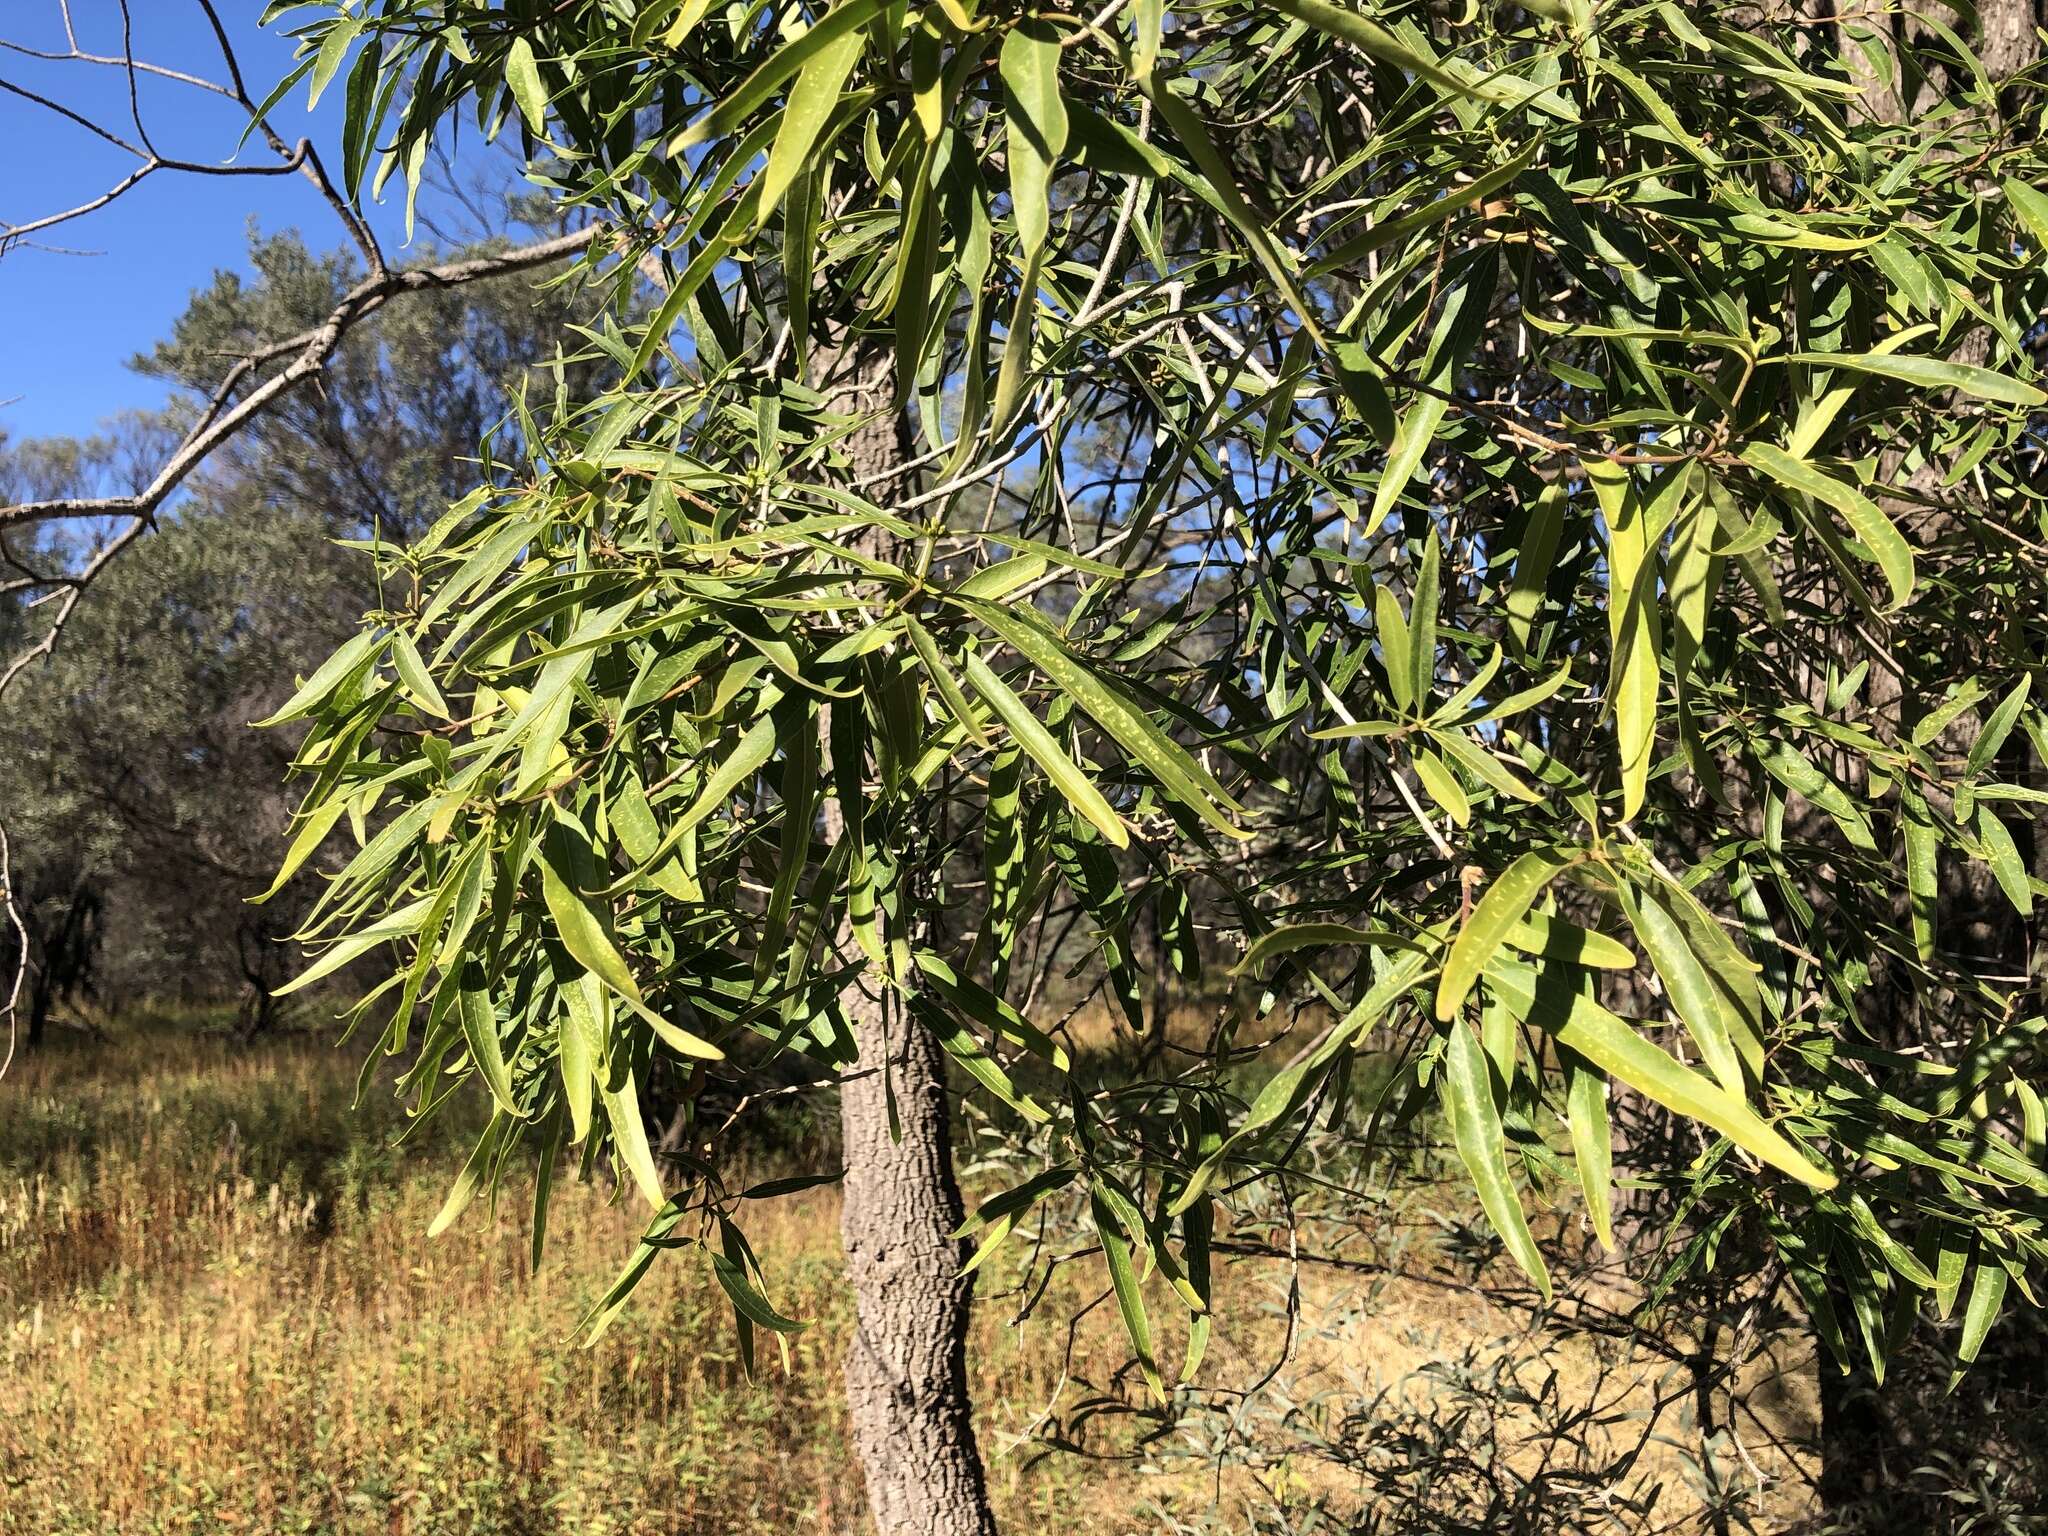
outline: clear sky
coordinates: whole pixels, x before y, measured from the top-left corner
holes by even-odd
[[[250,221],[268,230],[297,227],[317,250],[341,244],[341,228],[310,184],[300,175],[210,177],[163,170],[106,208],[37,235],[0,255],[0,425],[12,437],[85,433],[121,409],[161,404],[163,387],[126,369],[126,360],[164,335],[191,295],[219,268],[245,269]],[[135,167],[132,157],[13,92],[0,89],[0,218],[17,225],[98,196]],[[233,157],[247,117],[233,102],[146,75],[138,83],[143,121],[162,155],[215,164]],[[0,47],[0,82],[41,94],[134,140],[126,71],[78,62],[46,62]],[[211,78],[221,76],[220,53],[201,11],[188,0],[130,0],[136,57]],[[219,0],[253,98],[260,101],[293,64],[291,39],[256,29],[262,0]],[[309,116],[303,84],[272,112],[273,125],[289,141],[310,137],[338,176],[339,81]],[[68,49],[58,0],[0,0],[0,42],[61,54]],[[80,49],[113,56],[121,53],[121,13],[116,0],[71,0]],[[402,181],[395,177],[371,217],[389,253],[403,240]],[[249,141],[237,163],[257,164],[271,156],[259,138]]]

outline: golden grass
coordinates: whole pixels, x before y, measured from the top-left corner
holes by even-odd
[[[154,1033],[109,1049],[52,1052],[15,1069],[0,1103],[0,1532],[685,1533],[860,1532],[860,1480],[846,1447],[837,1368],[850,1312],[837,1275],[835,1196],[818,1190],[758,1207],[747,1225],[781,1310],[811,1325],[791,1339],[787,1371],[767,1342],[758,1381],[741,1371],[730,1314],[706,1267],[687,1251],[659,1262],[616,1327],[587,1349],[573,1328],[631,1249],[641,1213],[584,1184],[559,1189],[544,1266],[529,1276],[525,1181],[433,1242],[423,1234],[463,1153],[460,1121],[395,1154],[387,1144],[403,1122],[383,1095],[351,1116],[352,1057],[292,1042],[247,1049]],[[1578,1485],[1543,1494],[1548,1465],[1606,1469],[1607,1530],[1685,1529],[1701,1506],[1686,1485],[1687,1393],[1648,1416],[1672,1368],[1624,1345],[1529,1331],[1524,1318],[1441,1273],[1372,1278],[1309,1269],[1293,1355],[1249,1408],[1219,1394],[1154,1441],[1124,1343],[1093,1259],[1066,1266],[1030,1322],[1016,1329],[997,1274],[984,1284],[970,1355],[994,1495],[1006,1530],[1101,1533],[1171,1530],[1288,1530],[1319,1506],[1349,1529],[1367,1507],[1410,1514],[1386,1529],[1436,1528],[1439,1509],[1483,1507],[1488,1486],[1538,1489],[1536,1529],[1596,1529],[1541,1521],[1581,1500]],[[1286,1266],[1246,1260],[1223,1273],[1224,1317],[1202,1383],[1243,1387],[1267,1372],[1284,1349]],[[1716,1461],[1724,1476],[1768,1478],[1760,1510],[1782,1517],[1797,1505],[1797,1458],[1770,1460],[1749,1438]],[[1796,1367],[1756,1397],[1772,1430],[1796,1438],[1810,1406],[1810,1372]],[[1470,1383],[1505,1375],[1537,1388],[1473,1414]],[[1169,1361],[1183,1338],[1163,1291],[1154,1304]],[[1056,1430],[1091,1454],[1052,1453],[1019,1436]],[[1589,1404],[1597,1413],[1560,1438],[1551,1420]],[[1615,1453],[1648,1436],[1625,1476],[1610,1475]],[[1448,1458],[1424,1491],[1408,1487],[1432,1457]],[[1626,1509],[1660,1487],[1650,1515]]]

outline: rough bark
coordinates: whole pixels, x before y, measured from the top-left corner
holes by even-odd
[[[949,1236],[962,1219],[962,1204],[952,1169],[942,1051],[928,1031],[901,1023],[889,1032],[881,1000],[862,995],[855,1025],[862,1038],[861,1067],[880,1065],[886,1039],[887,1071],[855,1079],[842,1090],[842,1130],[846,1169],[841,1233],[859,1321],[844,1364],[851,1424],[865,1472],[870,1508],[880,1536],[994,1536],[971,1416],[964,1351],[972,1283],[961,1274],[962,1246]],[[898,1136],[892,1136],[889,1098],[893,1092]]]
[[[950,1235],[963,1220],[962,1202],[953,1171],[943,1052],[933,1037],[891,1008],[886,997],[856,981],[840,997],[843,1010],[861,1045],[857,1068],[840,1094],[844,1167],[841,1241],[858,1319],[844,1369],[853,1438],[864,1471],[870,1509],[879,1536],[995,1536],[971,1413],[964,1352],[973,1285],[962,1273],[964,1247]],[[854,476],[885,501],[890,469],[903,461],[888,354],[820,351],[816,371],[833,408],[874,418],[844,444]],[[828,842],[844,831],[837,800],[826,802],[821,815]],[[859,953],[843,927],[839,947],[843,953]]]

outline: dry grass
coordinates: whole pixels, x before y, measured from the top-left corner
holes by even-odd
[[[544,1267],[529,1276],[524,1188],[432,1243],[423,1234],[463,1153],[460,1122],[394,1153],[399,1114],[381,1094],[351,1115],[352,1057],[291,1042],[251,1049],[154,1032],[106,1049],[52,1052],[15,1069],[0,1102],[0,1532],[729,1533],[860,1530],[860,1484],[845,1446],[837,1364],[850,1312],[837,1277],[835,1199],[825,1190],[762,1206],[748,1225],[781,1309],[811,1324],[750,1383],[739,1367],[730,1315],[706,1268],[685,1252],[658,1264],[624,1317],[594,1348],[579,1347],[573,1326],[628,1253],[641,1218],[588,1185],[559,1192]],[[996,1498],[1007,1531],[1301,1530],[1317,1508],[1351,1530],[1378,1509],[1391,1529],[1458,1529],[1504,1487],[1537,1513],[1518,1527],[1493,1513],[1495,1529],[1682,1529],[1697,1522],[1684,1389],[1658,1408],[1673,1367],[1639,1348],[1528,1330],[1525,1316],[1442,1274],[1370,1278],[1308,1271],[1294,1354],[1252,1404],[1216,1394],[1153,1440],[1115,1318],[1091,1260],[1066,1267],[1030,1323],[1015,1329],[1002,1299],[979,1307],[971,1356]],[[1221,1280],[1229,1302],[1202,1381],[1243,1386],[1269,1371],[1285,1345],[1285,1265],[1236,1263]],[[1760,1509],[1781,1517],[1798,1501],[1796,1458],[1771,1460],[1754,1425],[1704,1465],[1769,1484]],[[1753,1398],[1759,1425],[1796,1440],[1810,1408],[1810,1374],[1795,1370]],[[1030,1430],[1080,1447],[1045,1455]],[[1477,1390],[1512,1379],[1520,1395]],[[1654,1487],[1651,1513],[1628,1513]]]

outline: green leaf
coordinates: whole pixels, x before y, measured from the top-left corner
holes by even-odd
[[[1892,594],[1891,608],[1902,607],[1911,597],[1915,583],[1915,563],[1910,545],[1876,505],[1853,488],[1770,444],[1750,443],[1740,452],[1743,461],[1790,489],[1818,500],[1840,513],[1883,572]]]
[[[1255,974],[1266,961],[1276,955],[1306,948],[1320,949],[1337,946],[1360,946],[1417,949],[1411,942],[1392,932],[1364,929],[1333,922],[1311,922],[1284,926],[1262,935],[1250,945],[1244,957],[1230,974],[1236,976]]]
[[[670,826],[652,855],[642,866],[642,870],[651,870],[679,848],[687,835],[713,814],[728,807],[742,786],[773,757],[779,738],[779,725],[772,714],[763,714],[751,724],[734,748],[708,777],[688,809]]]
[[[494,1112],[441,1207],[427,1229],[428,1238],[436,1237],[447,1230],[474,1201],[496,1159],[499,1147],[510,1124],[510,1118],[502,1110]]]
[[[1554,565],[1567,502],[1567,487],[1563,476],[1559,476],[1546,485],[1531,508],[1518,544],[1511,586],[1506,602],[1509,633],[1518,654],[1528,655],[1535,617],[1539,613]]]
[[[1750,1082],[1761,1081],[1763,1070],[1764,1001],[1758,982],[1760,968],[1690,889],[1658,872],[1650,896],[1668,913],[1711,981],[1721,1001],[1720,1019],[1748,1072]]]
[[[2030,258],[2037,261],[2048,248],[2048,196],[2029,184],[2016,178],[2008,178],[2001,184],[2007,203],[2026,230],[2031,240]]]
[[[1867,852],[1877,853],[1875,839],[1861,810],[1839,786],[1819,769],[1792,743],[1780,740],[1769,743],[1759,754],[1759,762],[1770,775],[1830,815],[1836,822],[1851,845]]]
[[[941,1045],[970,1076],[1031,1123],[1040,1124],[1048,1122],[1052,1116],[1040,1103],[1018,1087],[1005,1068],[990,1054],[977,1036],[963,1023],[922,995],[912,998],[912,1008]]]
[[[1523,93],[1504,82],[1484,79],[1464,80],[1445,69],[1440,63],[1355,10],[1324,0],[1270,0],[1272,8],[1353,45],[1371,58],[1426,81],[1444,93],[1501,103],[1518,101]]]
[[[1591,1222],[1602,1248],[1611,1253],[1615,1248],[1611,1209],[1612,1156],[1610,1119],[1607,1102],[1607,1078],[1583,1059],[1569,1052],[1563,1053],[1566,1076],[1566,1110],[1576,1166]]]
[[[1535,900],[1559,874],[1579,860],[1577,854],[1563,850],[1550,849],[1526,852],[1494,880],[1461,927],[1446,957],[1435,998],[1435,1012],[1438,1020],[1451,1020],[1502,943],[1523,920]]]
[[[1709,1125],[1764,1162],[1815,1188],[1830,1189],[1838,1182],[1835,1173],[1818,1166],[1739,1098],[1673,1059],[1619,1017],[1567,986],[1551,983],[1522,966],[1496,964],[1489,972],[1490,981],[1519,1013],[1610,1076],[1677,1113]]]
[[[1943,1226],[1935,1237],[1935,1276],[1934,1297],[1938,1317],[1945,1321],[1951,1316],[1974,1248],[1974,1235],[1969,1229]]]
[[[1470,800],[1454,774],[1436,754],[1420,748],[1411,748],[1410,758],[1417,776],[1433,801],[1455,825],[1462,828],[1470,824],[1471,814]]]
[[[954,673],[929,630],[913,616],[905,615],[906,632],[928,676],[951,714],[971,741],[983,748],[992,744],[978,712],[968,701]]]
[[[570,1109],[573,1139],[580,1144],[590,1135],[594,1090],[603,1074],[606,1052],[605,997],[597,977],[581,969],[573,978],[557,977],[557,989],[564,1008],[558,1026],[558,1055],[565,1096]]]
[[[271,884],[259,895],[250,899],[252,904],[260,904],[274,897],[324,841],[347,808],[348,802],[344,796],[335,795],[309,813],[301,811],[299,827]]]
[[[1993,1259],[1981,1257],[1975,1265],[1957,1353],[1958,1360],[1965,1364],[1975,1361],[2002,1307],[2009,1277],[2005,1268]]]
[[[1459,1022],[1451,1023],[1438,1080],[1440,1092],[1455,1145],[1473,1181],[1483,1210],[1517,1264],[1536,1282],[1547,1302],[1553,1294],[1550,1279],[1508,1172],[1502,1122],[1494,1098],[1488,1059],[1471,1030]]]
[[[507,83],[529,132],[536,139],[544,138],[549,98],[539,72],[537,60],[531,45],[525,35],[515,35],[508,49],[505,66]]]
[[[1208,1187],[1233,1150],[1287,1117],[1307,1101],[1324,1072],[1421,979],[1427,967],[1429,951],[1419,944],[1411,952],[1402,954],[1373,983],[1365,997],[1324,1036],[1321,1042],[1267,1080],[1236,1130],[1202,1161],[1166,1212],[1176,1217],[1205,1196]],[[1439,935],[1441,928],[1427,930],[1428,935]]]
[[[1071,1182],[1078,1171],[1071,1167],[1056,1167],[1044,1171],[1016,1187],[989,1198],[950,1235],[957,1240],[981,1232],[985,1234],[960,1272],[963,1276],[976,1270],[997,1250],[1032,1207]]]
[[[1775,360],[1821,368],[1838,368],[1897,380],[1928,389],[1952,390],[1990,401],[2029,407],[2048,403],[2048,394],[2033,386],[1981,366],[1962,364],[1934,358],[1898,356],[1874,353],[1797,353]]]
[[[726,1054],[716,1045],[664,1018],[639,999],[624,995],[623,1000],[631,1011],[651,1028],[659,1039],[682,1057],[700,1060],[724,1060]]]
[[[779,1314],[756,1287],[743,1265],[721,1252],[706,1249],[717,1281],[737,1312],[750,1323],[777,1333],[788,1334],[801,1331],[806,1325]]]
[[[1376,531],[1396,505],[1423,462],[1448,407],[1448,401],[1436,395],[1426,394],[1418,397],[1401,421],[1361,533],[1368,537]]]
[[[796,178],[807,170],[821,131],[839,106],[842,89],[866,43],[864,29],[858,26],[832,38],[803,65],[789,94],[775,142],[761,176],[761,190],[755,216],[764,222],[776,211]]]
[[[1520,951],[1584,967],[1600,969],[1633,970],[1639,958],[1627,946],[1611,936],[1588,929],[1562,918],[1530,911],[1506,935],[1505,944]]]
[[[1610,685],[1623,797],[1621,820],[1634,820],[1645,800],[1649,772],[1654,760],[1661,649],[1659,607],[1656,598],[1656,553],[1661,529],[1652,527],[1650,511],[1628,468],[1590,457],[1582,465],[1603,511],[1608,533],[1608,617],[1611,648]]]
[[[1299,290],[1289,258],[1285,257],[1239,189],[1229,163],[1219,151],[1198,116],[1158,76],[1141,83],[1168,130],[1194,160],[1218,208],[1245,239],[1281,295],[1314,338],[1321,340],[1321,329],[1314,309]]]
[[[333,653],[294,693],[280,709],[267,718],[253,723],[258,728],[267,728],[299,718],[309,713],[339,688],[380,649],[385,637],[381,631],[366,629],[352,637]]]
[[[496,1014],[480,968],[471,967],[464,977],[457,1004],[463,1033],[472,1058],[495,1100],[506,1115],[523,1118],[523,1112],[513,1095],[508,1065],[503,1055]]]
[[[379,945],[418,933],[436,899],[429,896],[390,914],[380,923],[334,942],[322,951],[318,960],[273,993],[276,998],[290,995],[311,985],[367,954]]]
[[[1424,535],[1425,551],[1416,576],[1408,618],[1410,666],[1413,672],[1409,691],[1418,711],[1425,710],[1432,688],[1437,664],[1440,550],[1438,539],[1432,527]]]
[[[1060,47],[1058,33],[1046,22],[1028,19],[1007,32],[999,54],[999,68],[1008,104],[1006,148],[1014,214],[1026,259],[1035,258],[1044,246],[1049,226],[1049,192],[1054,171],[1066,146],[1069,129],[1067,111],[1059,86]]]
[[[1120,122],[1071,101],[1066,104],[1069,121],[1068,151],[1076,163],[1100,173],[1153,180],[1173,174],[1174,163],[1158,149]]]
[[[599,908],[597,898],[587,895],[578,887],[578,875],[594,866],[580,835],[558,820],[550,826],[543,846],[542,883],[544,903],[564,946],[572,956],[620,996],[639,1002],[640,991],[624,959],[611,939],[609,913]]]
[[[1904,843],[1904,861],[1916,955],[1924,962],[1934,958],[1937,943],[1935,921],[1939,906],[1938,831],[1922,793],[1902,784],[1900,802],[1900,827]]]
[[[1990,764],[2004,744],[2030,694],[2032,673],[2025,673],[1993,711],[1973,742],[1966,759],[1964,773],[1965,778],[1974,778]]]
[[[1731,1010],[1701,959],[1693,952],[1676,920],[1651,893],[1636,894],[1623,885],[1619,889],[1620,904],[1663,983],[1665,993],[1716,1079],[1733,1095],[1745,1092],[1744,1070],[1733,1044],[1735,1027],[1727,1017]]]
[[[990,706],[1028,756],[1032,757],[1074,808],[1115,847],[1128,847],[1128,834],[1121,820],[1098,790],[1012,690],[975,654],[969,653],[964,664],[967,680]]]
[[[392,636],[393,657],[401,680],[405,687],[426,710],[444,720],[451,718],[446,702],[433,680],[413,642],[402,630]]]
[[[360,18],[344,14],[338,18],[328,30],[316,55],[311,73],[307,109],[310,113],[317,106],[321,96],[338,71],[351,45],[362,30],[363,23]]]
[[[1123,1227],[1099,1189],[1091,1192],[1091,1212],[1103,1249],[1121,1318],[1147,1383],[1159,1401],[1164,1402],[1167,1394],[1157,1366],[1148,1316],[1143,1301],[1141,1284],[1132,1263],[1130,1246]]]
[[[842,0],[807,30],[783,46],[711,109],[670,142],[670,157],[680,158],[685,150],[712,138],[729,134],[769,100],[780,84],[851,32],[862,29],[889,6],[889,0]]]
[[[586,1348],[594,1345],[621,1313],[629,1297],[663,1249],[678,1245],[671,1235],[683,1215],[679,1206],[669,1202],[662,1207],[614,1283],[584,1317],[579,1326]]]
[[[657,1211],[665,1205],[663,1185],[655,1163],[639,1105],[638,1088],[631,1071],[624,1073],[618,1087],[599,1083],[615,1146],[644,1197]]]
[[[1389,586],[1374,583],[1374,626],[1391,692],[1397,707],[1406,713],[1416,711],[1419,702],[1414,694],[1415,652],[1407,619]]]
[[[1062,1073],[1070,1069],[1068,1053],[1054,1039],[1023,1018],[1008,1002],[967,977],[958,974],[945,960],[927,951],[916,951],[915,958],[925,983],[951,1006],[1002,1039],[1020,1046]]]
[[[1977,819],[1977,832],[1985,850],[1986,860],[2003,892],[2022,916],[2032,915],[2033,899],[2025,865],[2010,831],[1990,805],[1979,805]]]
[[[1232,822],[1228,812],[1244,810],[1203,766],[1120,692],[1097,677],[1052,635],[1018,611],[1005,610],[990,604],[975,604],[974,613],[1071,697],[1141,766],[1177,800],[1227,835],[1242,840],[1253,835]]]

